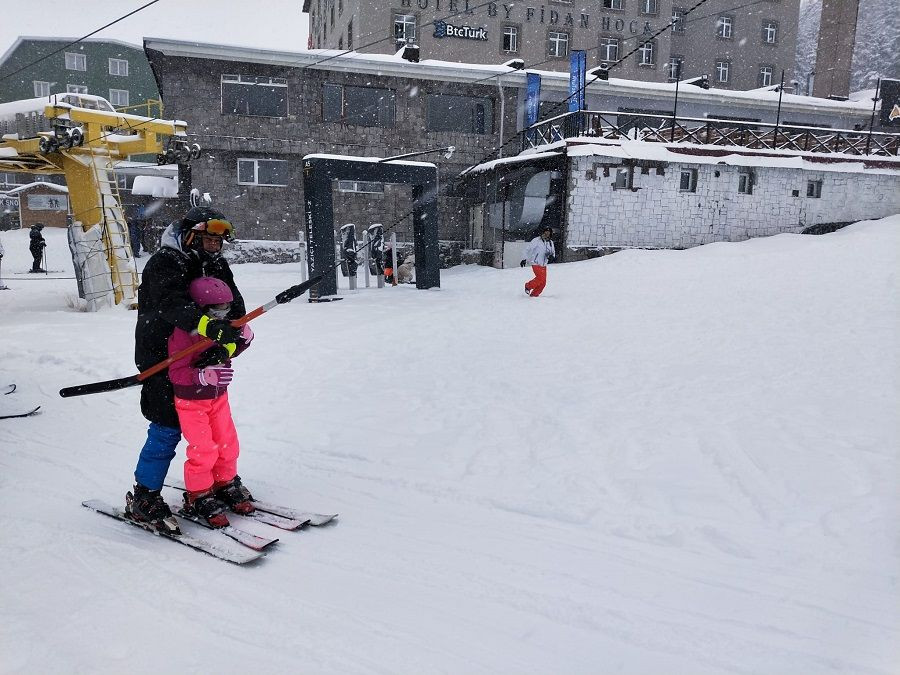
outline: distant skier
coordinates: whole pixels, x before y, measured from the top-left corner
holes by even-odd
[[[168,357],[168,338],[175,328],[197,332],[220,343],[204,352],[205,366],[223,362],[229,357],[224,344],[235,343],[241,333],[228,322],[245,314],[244,302],[236,286],[228,263],[221,255],[223,242],[233,237],[233,226],[221,213],[206,207],[194,207],[187,212],[182,220],[173,222],[163,233],[160,248],[149,259],[144,269],[138,295],[139,304],[135,334],[135,362],[138,370],[145,370]],[[177,531],[177,525],[160,492],[171,461],[181,437],[180,422],[175,408],[173,386],[164,370],[144,380],[141,395],[141,410],[150,425],[135,471],[135,486],[126,496],[126,513],[136,520],[152,523],[156,528]],[[202,276],[214,277],[225,282],[232,291],[231,309],[225,319],[209,319],[189,296],[189,283]]]
[[[525,294],[533,297],[538,297],[544,289],[546,284],[546,271],[547,265],[555,260],[555,246],[551,239],[552,233],[552,227],[545,226],[537,237],[531,241],[525,251],[525,258],[519,263],[523,267],[530,263],[535,277],[525,284]]]
[[[249,325],[243,325],[235,342],[224,344],[229,356],[222,364],[203,365],[207,360],[204,355],[190,355],[173,362],[167,371],[174,389],[175,405],[182,432],[188,443],[184,468],[184,511],[203,518],[213,527],[220,528],[229,524],[225,511],[226,507],[238,513],[246,514],[255,511],[250,493],[242,484],[237,472],[239,443],[228,400],[227,387],[233,377],[231,358],[238,355],[248,347],[254,336]],[[189,287],[190,298],[205,311],[200,323],[225,320],[230,310],[234,294],[226,283],[213,277],[203,277],[193,280]],[[167,342],[170,357],[204,338],[195,331],[189,331],[176,327]]]
[[[35,273],[46,272],[41,267],[41,263],[46,245],[46,242],[41,232],[45,225],[36,222],[30,229],[30,241],[29,248],[33,258],[32,268],[30,272]]]

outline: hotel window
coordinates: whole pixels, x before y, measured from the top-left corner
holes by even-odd
[[[391,128],[394,124],[395,114],[395,94],[394,90],[384,88],[349,86],[328,83],[323,86],[323,103],[324,121],[371,127]]]
[[[109,101],[113,106],[124,107],[129,105],[129,90],[109,89]]]
[[[692,193],[696,192],[697,180],[697,169],[683,169],[680,171],[679,188],[679,192],[688,192]]]
[[[625,10],[625,0],[603,0],[603,8],[609,9],[620,10]]]
[[[405,14],[394,14],[394,37],[396,42],[400,45],[408,43],[414,43],[416,39],[416,16]]]
[[[647,14],[654,15],[659,13],[659,0],[641,0],[640,5],[640,10],[642,14]]]
[[[685,22],[684,18],[686,11],[684,8],[673,7],[672,14],[673,32],[682,33],[685,31]]]
[[[285,117],[288,113],[288,105],[287,100],[288,90],[287,79],[279,78],[231,75],[221,75],[221,84],[222,113],[252,116],[273,117]]]
[[[117,76],[128,76],[129,72],[128,65],[128,61],[124,59],[108,58],[109,68],[109,74]]]
[[[716,81],[720,83],[728,83],[730,78],[730,62],[726,60],[719,60],[715,62],[716,77]]]
[[[566,57],[569,53],[569,34],[565,32],[550,31],[548,34],[548,56],[555,57]]]
[[[237,159],[238,184],[243,185],[269,186],[282,187],[288,185],[288,162],[284,160],[246,159]]]
[[[814,198],[821,198],[822,188],[822,181],[808,181],[807,186],[807,197]]]
[[[748,170],[741,170],[738,175],[738,193],[743,194],[752,194],[753,182],[753,174]]]
[[[518,53],[518,27],[514,26],[503,26],[502,43],[502,51],[505,53]]]
[[[65,52],[65,67],[67,70],[86,71],[86,56],[83,54]]]
[[[773,79],[773,74],[774,70],[773,66],[761,66],[759,70],[758,81],[758,87],[768,87],[772,85]]]
[[[479,134],[489,134],[493,132],[493,99],[486,97],[478,97],[437,94],[428,94],[426,101],[426,130],[430,132],[455,132]]]
[[[716,24],[716,35],[720,38],[729,39],[733,37],[733,27],[734,19],[730,16],[718,16]]]
[[[50,95],[50,83],[45,81],[33,81],[34,93],[35,97],[46,97]]]
[[[776,21],[771,20],[763,21],[762,30],[762,39],[765,44],[775,44],[777,40],[777,33],[778,25]]]
[[[618,60],[619,56],[619,39],[612,37],[601,37],[600,42],[599,57],[601,62],[614,62]]]
[[[655,65],[655,45],[654,41],[649,41],[642,44],[638,50],[638,60],[640,66],[651,66]]]
[[[88,94],[88,86],[83,85],[68,84],[66,89],[67,93],[84,94]]]
[[[680,79],[683,73],[684,57],[679,55],[671,55],[668,64],[668,81],[675,81]]]

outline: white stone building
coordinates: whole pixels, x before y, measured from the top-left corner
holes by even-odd
[[[737,241],[783,233],[818,233],[835,229],[848,223],[900,213],[900,158],[806,153],[733,147],[652,143],[644,141],[576,138],[543,147],[541,151],[484,164],[471,172],[496,192],[485,191],[486,231],[474,234],[495,250],[494,264],[517,265],[520,242],[529,238],[538,225],[554,224],[559,231],[554,235],[563,260],[570,261],[627,248],[685,248],[714,242]],[[537,218],[528,215],[536,210],[528,203],[542,200],[562,203],[555,217],[548,206]],[[516,222],[499,233],[493,225],[502,214],[504,223]],[[503,191],[504,185],[525,184],[524,192]]]

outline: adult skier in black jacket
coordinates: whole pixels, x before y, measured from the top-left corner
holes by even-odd
[[[135,363],[139,370],[145,370],[168,357],[167,341],[176,326],[187,331],[196,331],[218,343],[202,354],[206,365],[223,362],[239,338],[240,329],[232,328],[230,321],[246,314],[243,298],[235,285],[232,271],[221,253],[223,242],[233,237],[233,226],[220,212],[205,207],[194,207],[187,212],[182,220],[171,223],[163,234],[160,249],[147,261],[138,293],[138,313],[135,334]],[[126,512],[135,519],[153,524],[158,529],[177,531],[177,525],[160,493],[169,466],[182,435],[174,403],[174,393],[166,370],[144,381],[141,394],[141,411],[150,422],[147,438],[136,466],[134,490],[126,495]],[[204,314],[188,295],[189,283],[202,275],[221,279],[230,287],[234,297],[229,314],[225,320],[201,322]]]

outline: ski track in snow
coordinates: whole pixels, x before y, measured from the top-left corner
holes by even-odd
[[[86,498],[122,503],[145,432],[137,389],[70,399],[57,397],[59,387],[132,374],[134,313],[115,308],[84,315],[67,307],[72,281],[4,279],[14,290],[0,292],[0,383],[17,382],[16,400],[43,406],[34,418],[0,421],[0,550],[6,573],[0,589],[0,673],[91,672],[509,673],[893,673],[900,662],[898,431],[900,311],[897,280],[900,216],[817,237],[789,235],[682,251],[629,251],[588,262],[550,266],[547,298],[519,297],[526,271],[467,267],[442,271],[442,289],[422,293],[408,286],[347,292],[344,303],[314,305],[298,300],[254,322],[255,345],[236,361],[231,401],[242,444],[240,472],[253,491],[266,501],[340,515],[337,524],[290,533],[241,519],[240,528],[281,538],[265,559],[244,567],[232,566],[80,508]],[[249,308],[256,307],[299,279],[297,265],[234,267]],[[26,232],[3,232],[5,271],[28,263]],[[45,230],[51,253],[65,248],[64,233]],[[183,444],[169,477],[180,479]]]

